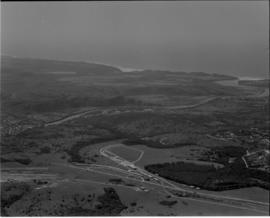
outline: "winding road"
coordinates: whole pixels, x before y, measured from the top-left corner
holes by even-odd
[[[89,114],[94,113],[93,116],[100,115],[109,115],[122,113],[131,112],[133,111],[129,109],[125,110],[121,109],[121,107],[119,108],[102,109],[100,108],[94,107],[90,109],[85,111],[76,113],[74,114],[68,115],[64,117],[57,120],[52,121],[44,124],[44,127],[52,126],[54,125],[58,125],[71,120],[76,119]],[[203,100],[195,104],[189,105],[169,106],[160,106],[156,107],[156,106],[149,108],[144,108],[137,110],[133,110],[136,112],[145,112],[149,111],[153,112],[155,108],[170,109],[188,109],[197,107],[205,104],[215,100],[218,98],[216,97],[210,97],[208,98]]]
[[[269,215],[269,203],[238,198],[221,196],[219,195],[207,194],[202,192],[196,191],[192,191],[181,188],[169,181],[157,175],[155,175],[135,165],[134,166],[134,162],[130,162],[119,156],[111,151],[107,150],[110,148],[118,145],[110,145],[104,147],[100,149],[100,154],[105,157],[115,162],[120,165],[125,169],[126,169],[126,173],[134,175],[134,172],[137,177],[133,179],[144,183],[162,187],[166,193],[171,195],[177,198],[181,198],[186,197],[190,199],[216,204],[224,205],[241,209],[245,209],[255,211],[259,213]],[[112,175],[117,176],[117,174],[111,173],[109,174]],[[123,169],[120,170],[123,171]]]

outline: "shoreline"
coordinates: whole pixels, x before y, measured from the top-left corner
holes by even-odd
[[[90,60],[78,60],[58,59],[45,58],[27,57],[23,57],[14,55],[2,54],[1,53],[1,57],[6,57],[22,59],[28,59],[47,60],[57,61],[76,62],[82,62],[92,64],[98,64],[111,67],[114,67],[118,69],[122,72],[125,73],[136,72],[140,72],[148,70],[159,71],[159,69],[145,69],[139,68],[127,67],[115,64],[106,63],[98,61]],[[246,80],[250,81],[263,80],[268,80],[270,79],[269,76],[263,77],[243,76],[235,75],[233,75],[239,79],[236,80]],[[176,72],[185,72],[185,71],[178,69],[180,70],[173,70],[166,69],[168,70],[163,70],[161,71]],[[220,75],[233,76],[229,74],[227,74],[218,73],[216,74]],[[192,71],[188,72],[188,71],[185,73],[192,73]],[[208,72],[205,73],[212,74],[214,73]]]

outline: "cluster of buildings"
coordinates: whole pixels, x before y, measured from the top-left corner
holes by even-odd
[[[215,134],[215,135],[211,137],[214,138],[226,141],[227,140],[232,140],[241,141],[250,144],[254,144],[254,149],[259,149],[268,148],[268,150],[270,146],[269,133],[266,131],[259,130],[256,128],[250,128],[250,130],[239,130],[235,133],[234,133],[230,131],[219,132]]]
[[[24,120],[16,121],[8,119],[3,119],[1,125],[1,135],[16,135],[28,129],[30,129],[37,126],[41,126],[41,123],[37,121],[31,120],[33,121],[28,120]]]
[[[242,158],[247,168],[257,168],[261,169],[266,170],[268,171],[270,168],[270,150],[266,149],[262,150],[261,150],[254,152],[248,152],[247,150],[247,154],[243,155]]]

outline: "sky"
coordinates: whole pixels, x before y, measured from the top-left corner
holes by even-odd
[[[207,1],[133,2],[42,2],[1,2],[1,53],[14,56],[56,59],[65,60],[79,60],[99,62],[131,68],[146,69],[164,69],[189,72],[195,71],[261,78],[269,77],[269,10],[268,1]]]

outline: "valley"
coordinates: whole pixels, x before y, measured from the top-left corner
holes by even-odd
[[[198,72],[193,73],[151,70],[123,72],[118,68],[100,64],[36,59],[18,58],[2,56],[1,89],[1,214],[8,216],[72,216],[149,215],[153,216],[166,215],[269,215],[269,93],[265,82],[241,82],[237,77]]]

